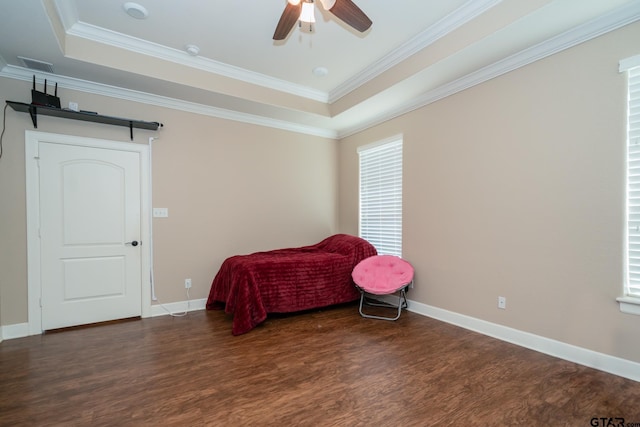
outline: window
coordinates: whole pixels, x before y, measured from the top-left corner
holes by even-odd
[[[379,254],[402,256],[402,150],[403,142],[401,136],[392,139],[365,146],[359,148],[360,191],[359,202],[360,207],[359,226],[359,235],[375,246]]]
[[[634,67],[628,69],[628,127],[627,150],[627,237],[626,241],[627,263],[625,282],[625,297],[640,298],[640,66],[634,63]],[[640,62],[640,58],[636,57],[636,62]],[[623,67],[621,62],[621,71]]]

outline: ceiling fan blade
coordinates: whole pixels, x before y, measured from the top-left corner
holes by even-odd
[[[372,22],[362,10],[350,0],[336,0],[334,6],[329,11],[337,17],[358,31],[363,32],[370,28]]]
[[[297,5],[293,5],[290,3],[288,1],[285,10],[284,10],[278,23],[273,36],[273,40],[281,40],[285,39],[295,25],[299,18],[301,11],[302,4],[301,2]]]

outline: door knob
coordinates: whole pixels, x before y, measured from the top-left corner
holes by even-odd
[[[139,242],[135,240],[133,241],[124,243],[127,245],[136,246],[140,243]]]

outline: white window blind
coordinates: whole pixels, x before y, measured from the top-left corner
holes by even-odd
[[[628,138],[627,161],[627,221],[628,225],[627,244],[627,269],[625,291],[627,296],[640,298],[640,66],[628,70]]]
[[[359,235],[375,246],[379,254],[402,256],[402,139],[395,139],[389,142],[362,147],[358,150],[360,162],[360,195],[359,199],[360,207]]]

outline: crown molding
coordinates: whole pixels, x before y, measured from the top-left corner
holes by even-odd
[[[153,105],[246,123],[332,139],[342,139],[382,123],[509,72],[634,22],[640,19],[640,2],[633,2],[593,20],[469,74],[425,93],[404,104],[352,127],[344,128],[338,131],[329,129],[303,125],[297,123],[229,110],[151,94],[58,75],[48,75],[44,73],[36,73],[36,75],[56,80],[60,86],[73,90]],[[31,81],[34,74],[31,70],[6,64],[0,57],[0,76],[26,81]]]
[[[171,48],[134,37],[129,36],[82,22],[77,22],[67,30],[67,34],[100,43],[183,65],[237,80],[324,103],[328,102],[328,93],[312,89],[308,87],[291,83],[286,81],[203,57],[198,56],[194,57],[181,50]]]
[[[302,125],[297,123],[276,119],[200,104],[118,87],[59,75],[39,72],[11,65],[7,65],[0,70],[0,76],[30,82],[35,74],[42,82],[46,77],[50,81],[56,81],[60,87],[92,94],[167,108],[235,121],[262,126],[331,139],[337,139],[337,131],[310,126]]]
[[[333,103],[349,93],[420,51],[490,9],[503,1],[501,0],[469,0],[469,1],[419,34],[391,52],[341,84],[329,93],[329,103]]]
[[[286,81],[206,58],[188,56],[182,50],[174,49],[78,21],[77,11],[67,2],[54,0],[59,17],[69,35],[75,36],[187,66],[286,93],[325,103],[332,103],[431,44],[500,3],[503,0],[470,0],[450,14],[400,47],[347,80],[329,93],[312,89],[306,86],[293,84]]]
[[[45,2],[50,4],[53,3],[55,9],[58,15],[58,17],[65,30],[69,30],[75,23],[79,21],[77,10],[74,3],[69,1],[61,0],[45,0]]]
[[[574,28],[487,66],[451,82],[438,87],[394,109],[390,110],[354,127],[346,128],[338,132],[338,138],[341,139],[352,135],[425,106],[479,84],[547,57],[632,23],[640,19],[640,2],[634,2],[618,8],[609,13]]]

